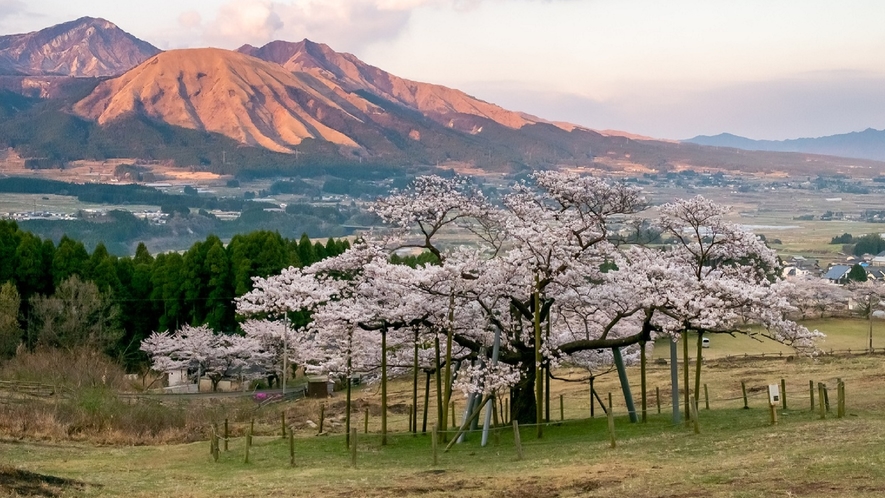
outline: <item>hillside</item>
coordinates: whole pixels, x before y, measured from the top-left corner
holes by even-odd
[[[373,95],[418,111],[438,123],[469,133],[477,133],[480,129],[464,120],[458,119],[459,114],[486,118],[506,127],[516,129],[532,124],[551,122],[523,113],[510,111],[468,95],[460,91],[439,85],[418,82],[398,77],[360,60],[352,54],[336,52],[327,45],[305,39],[300,42],[273,41],[259,48],[248,45],[238,48],[239,52],[279,64],[290,72],[308,74],[325,81],[334,80],[337,85],[350,92],[367,92]],[[574,129],[574,125],[557,125],[566,130]]]
[[[722,147],[729,147],[747,150],[762,151],[796,152],[865,159],[880,161],[885,161],[885,130],[877,130],[870,128],[863,131],[813,138],[802,138],[778,141],[766,140],[755,140],[727,133],[711,136],[698,136],[684,141],[700,145]]]

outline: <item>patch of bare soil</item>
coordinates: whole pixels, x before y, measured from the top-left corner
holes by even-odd
[[[61,496],[71,491],[83,491],[88,484],[80,481],[41,474],[3,466],[0,470],[0,493],[4,494],[8,493],[13,496],[26,496],[49,497]]]

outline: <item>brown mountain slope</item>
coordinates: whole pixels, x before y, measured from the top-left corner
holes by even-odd
[[[134,113],[140,113],[175,126],[220,133],[244,143],[287,153],[306,138],[314,138],[349,147],[359,147],[351,138],[325,123],[326,119],[353,121],[360,121],[335,101],[277,65],[227,50],[207,48],[169,51],[158,55],[118,78],[103,82],[86,98],[75,104],[74,113],[104,124]],[[356,99],[354,107],[365,112],[371,105]]]
[[[364,91],[418,111],[438,123],[470,133],[475,133],[479,130],[463,120],[456,119],[459,114],[486,118],[509,128],[517,129],[530,124],[549,123],[568,131],[575,125],[553,123],[525,113],[510,111],[471,96],[461,91],[438,85],[418,82],[398,77],[360,60],[352,54],[336,52],[326,45],[305,39],[300,42],[273,41],[259,48],[249,45],[242,46],[237,51],[275,63],[294,73],[307,73],[324,80],[333,81],[348,91]]]
[[[7,75],[97,77],[119,75],[161,51],[150,44],[132,36],[106,20],[87,17],[29,33],[0,36],[0,74]]]
[[[635,171],[665,171],[693,168],[807,174],[814,172],[885,172],[885,163],[785,153],[761,153],[639,139],[612,133],[600,133],[577,126],[549,122],[484,102],[456,90],[405,80],[365,64],[349,54],[337,54],[326,46],[306,41],[299,44],[276,42],[261,48],[243,47],[241,51],[280,61],[287,67],[241,53],[217,49],[172,50],[155,56],[120,77],[102,82],[91,94],[73,106],[74,113],[104,125],[132,116],[142,116],[175,126],[223,134],[242,143],[290,153],[297,149],[311,158],[358,163],[364,159],[387,164],[431,164],[452,161],[470,164],[479,170],[498,171],[543,167],[582,167]]]

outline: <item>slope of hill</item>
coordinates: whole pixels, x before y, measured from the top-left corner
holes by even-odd
[[[101,83],[92,94],[74,106],[74,112],[103,125],[131,114],[142,114],[175,126],[219,133],[249,145],[257,145],[280,152],[290,152],[306,138],[315,138],[346,147],[359,147],[353,139],[322,121],[355,122],[359,119],[342,107],[343,102],[335,102],[279,66],[245,55],[219,49],[190,49],[163,52],[120,77]],[[369,103],[352,100],[354,104],[366,103],[358,110],[363,113],[371,111]]]
[[[747,150],[762,151],[796,152],[885,161],[885,130],[877,130],[870,128],[863,131],[815,138],[803,138],[779,141],[765,140],[754,140],[727,133],[711,136],[698,136],[684,141],[700,145],[722,147],[729,147]]]
[[[333,80],[341,87],[350,92],[364,91],[373,95],[418,111],[438,123],[470,133],[475,133],[479,130],[467,121],[458,119],[459,114],[486,118],[509,128],[520,128],[526,125],[551,122],[523,113],[510,111],[468,95],[460,91],[439,85],[418,82],[401,78],[363,62],[352,54],[336,52],[327,45],[305,39],[300,42],[273,41],[259,48],[249,45],[242,46],[237,51],[275,63],[294,73],[306,73],[326,81]],[[570,130],[575,125],[555,125]]]
[[[158,54],[159,49],[127,33],[108,21],[101,19],[85,17],[30,33],[0,36],[0,74],[18,76],[59,76],[92,77],[111,76],[121,74],[153,55]]]

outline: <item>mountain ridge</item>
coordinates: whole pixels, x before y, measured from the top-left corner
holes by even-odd
[[[147,58],[160,52],[158,48],[124,31],[109,21],[100,18],[82,17],[81,18],[33,32],[0,36],[0,74],[11,76],[55,76],[98,77],[115,76],[142,62]]]
[[[819,137],[811,137],[782,140],[756,140],[728,133],[723,133],[712,136],[701,135],[682,141],[699,145],[719,147],[727,147],[745,150],[781,152],[789,152],[810,153],[834,156],[881,161],[885,161],[885,130],[876,130],[871,127],[865,130]]]

